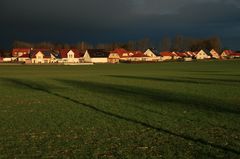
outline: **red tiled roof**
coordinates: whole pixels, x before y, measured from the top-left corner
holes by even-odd
[[[29,48],[13,48],[12,52],[30,52],[31,49]]]
[[[160,56],[173,56],[175,55],[171,52],[160,52]]]
[[[128,51],[122,48],[118,48],[110,52],[112,53],[116,53],[120,54],[124,53],[128,53]]]
[[[222,52],[226,52],[224,53],[228,56],[235,56],[236,58],[236,56],[240,57],[240,53],[238,53],[232,50],[225,50]]]
[[[188,56],[187,53],[183,53],[177,52],[175,54],[180,57],[187,57]]]
[[[134,54],[130,56],[132,57],[149,57],[142,52],[140,51],[133,51],[132,53]]]
[[[139,50],[135,51],[131,51],[131,53],[136,54],[145,54],[141,51],[137,51]]]
[[[231,53],[230,56],[239,56],[240,58],[240,53],[233,52],[235,53]]]
[[[119,57],[121,58],[125,58],[130,56],[129,53],[118,53]],[[123,56],[126,54],[128,56]]]
[[[195,52],[188,51],[187,54],[191,56],[196,56],[197,53]]]
[[[30,48],[13,48],[12,52],[12,56],[18,56],[18,53],[21,52],[25,52],[29,54],[31,50]]]
[[[84,54],[83,53],[82,54],[80,50],[76,49],[60,49],[59,51],[61,59],[62,58],[67,58],[67,56],[68,52],[72,50],[74,54],[74,57],[77,58],[83,57]]]
[[[234,51],[230,50],[224,50],[223,53],[224,51],[226,55],[230,55],[236,53]]]
[[[59,52],[61,58],[67,58],[67,54],[69,51],[69,49],[60,49]]]
[[[29,56],[29,54],[23,54],[23,55],[18,58],[28,58]]]

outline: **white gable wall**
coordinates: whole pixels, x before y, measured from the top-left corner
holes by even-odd
[[[143,54],[146,55],[149,57],[158,57],[149,49]]]
[[[71,50],[67,53],[67,57],[66,61],[70,63],[79,63],[79,58],[75,58],[75,53]]]
[[[87,50],[86,51],[83,57],[85,63],[86,62],[90,62],[91,64],[92,61],[90,56]]]
[[[198,60],[203,59],[209,59],[210,57],[202,50],[199,52],[198,53],[196,56],[196,59],[200,59]]]
[[[214,50],[211,50],[210,52],[213,58],[218,59],[220,58],[219,54]]]

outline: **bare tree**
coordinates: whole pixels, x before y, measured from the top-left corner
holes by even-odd
[[[211,48],[209,49],[213,49],[218,52],[222,51],[221,39],[218,37],[212,37],[214,38],[210,38],[210,42]]]
[[[177,35],[173,40],[172,50],[175,51],[183,51],[184,49],[183,44],[184,46],[184,40],[183,36],[179,35]]]
[[[159,47],[161,51],[170,51],[171,45],[171,39],[168,37],[163,37],[160,43],[160,47]]]
[[[31,43],[26,42],[22,41],[14,41],[13,44],[13,48],[31,48],[35,46]]]

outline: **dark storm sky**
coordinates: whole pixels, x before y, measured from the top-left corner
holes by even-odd
[[[82,40],[95,43],[96,42],[126,41],[148,37],[156,41],[160,40],[164,36],[182,35],[196,38],[200,37],[204,38],[217,35],[221,37],[225,47],[230,47],[234,49],[240,49],[240,0],[0,0],[0,47],[9,47],[14,40],[20,40],[32,42],[46,41],[75,43]]]

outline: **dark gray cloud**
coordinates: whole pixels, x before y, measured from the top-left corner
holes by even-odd
[[[21,40],[38,41],[44,40],[49,41],[76,42],[80,40],[87,40],[91,42],[120,41],[145,37],[149,37],[158,40],[164,35],[168,35],[172,36],[178,34],[195,37],[206,37],[216,35],[221,37],[226,45],[237,49],[237,43],[240,43],[240,35],[235,34],[240,30],[240,0],[147,0],[66,0],[1,0],[0,15],[2,36],[0,38],[0,42],[6,45],[10,44],[15,39]]]

